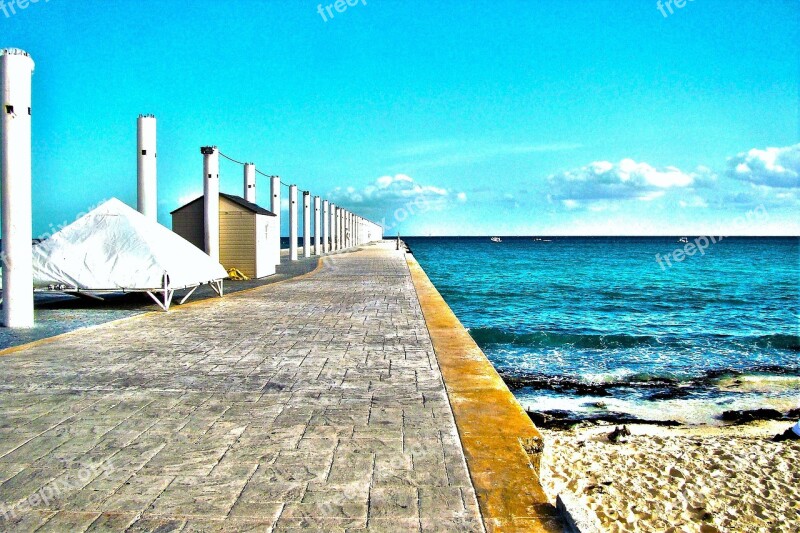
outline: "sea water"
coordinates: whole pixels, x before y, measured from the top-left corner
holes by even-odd
[[[725,238],[669,267],[662,258],[685,246],[677,237],[645,238],[590,238],[514,237],[495,243],[486,238],[405,238],[406,242],[448,304],[489,358],[525,408],[534,411],[562,411],[572,418],[596,418],[610,412],[648,420],[673,420],[685,423],[718,423],[722,411],[775,408],[784,412],[800,406],[800,238]]]

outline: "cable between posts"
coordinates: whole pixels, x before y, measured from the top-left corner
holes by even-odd
[[[241,161],[235,159],[219,151],[219,155],[231,161],[240,165],[245,165],[245,163]],[[268,178],[279,177],[276,175],[270,175],[265,173],[261,171],[256,168],[256,173]],[[298,190],[298,192],[311,194],[310,190]],[[281,186],[290,187],[290,185],[282,181],[280,181]]]

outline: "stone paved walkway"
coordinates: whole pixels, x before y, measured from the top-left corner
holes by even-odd
[[[322,269],[309,276],[165,313],[155,313],[105,325],[0,358],[0,529],[20,531],[282,531],[301,529],[324,531],[483,531],[480,515],[440,373],[404,258],[392,245],[374,245],[355,253],[329,257]]]

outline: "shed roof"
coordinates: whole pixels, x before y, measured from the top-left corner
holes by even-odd
[[[275,213],[261,207],[254,203],[248,201],[241,197],[220,192],[219,195],[224,198],[256,214],[271,216],[276,216]],[[174,214],[179,211],[184,209],[195,203],[203,200],[204,196],[201,196],[172,211],[170,214]]]

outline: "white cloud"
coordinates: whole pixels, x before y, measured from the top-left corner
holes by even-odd
[[[695,172],[691,173],[684,172],[675,167],[656,168],[644,162],[637,162],[631,159],[624,159],[616,164],[606,161],[597,161],[580,168],[553,175],[548,178],[550,189],[549,199],[571,209],[582,207],[588,204],[606,200],[629,200],[652,201],[662,197],[670,190],[685,190],[708,183],[713,177],[708,169],[700,168]]]
[[[728,175],[734,178],[748,182],[754,185],[775,188],[800,188],[800,143],[792,146],[777,148],[753,149],[728,159]]]
[[[386,211],[398,208],[413,202],[418,206],[426,209],[441,209],[454,200],[461,202],[466,201],[466,192],[455,192],[437,186],[420,184],[408,175],[398,174],[394,176],[383,176],[378,178],[371,184],[361,189],[357,189],[353,187],[334,189],[330,195],[331,200],[341,204],[365,207],[369,209]]]

